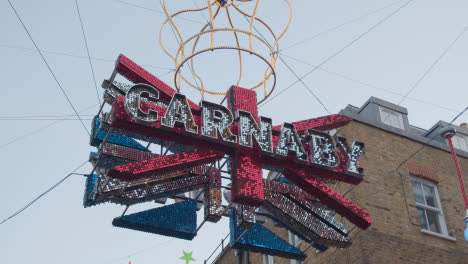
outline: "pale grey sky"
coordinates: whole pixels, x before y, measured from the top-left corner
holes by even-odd
[[[123,207],[109,204],[84,209],[81,204],[85,178],[75,175],[23,213],[0,226],[0,245],[3,263],[128,263],[128,254],[133,264],[154,263],[181,263],[182,250],[192,251],[197,264],[202,262],[229,231],[227,221],[205,225],[193,241],[180,240],[112,227],[111,220],[122,213]],[[461,0],[415,0],[303,80],[332,113],[336,113],[348,104],[360,106],[372,95],[397,104],[467,25],[468,2]],[[0,219],[6,218],[82,163],[94,149],[88,145],[89,137],[77,120],[59,122],[46,120],[0,120],[1,124],[0,158],[2,166],[2,182]],[[172,62],[160,51],[157,32],[164,18],[159,0],[125,0],[131,3],[152,9],[158,12],[132,6],[117,0],[78,0],[98,85],[111,74],[115,60],[121,52],[172,86]],[[292,26],[280,44],[284,60],[301,77],[394,11],[407,1],[375,0],[340,0],[318,1],[292,0],[295,12]],[[41,1],[11,0],[40,48],[44,54],[75,107],[87,119],[97,112],[98,102],[74,1],[45,0]],[[31,43],[7,1],[0,1],[0,72],[3,84],[0,117],[73,115],[72,110]],[[410,124],[428,129],[439,120],[449,121],[468,105],[468,48],[468,35],[464,34],[400,105],[408,108]],[[271,117],[276,124],[326,115],[325,111],[301,84],[298,83],[261,108],[261,115]],[[260,14],[276,28],[284,23],[284,11],[281,0],[262,1]],[[213,77],[213,87],[226,80],[222,75],[230,72],[219,66],[219,57],[206,57],[199,66],[201,72]],[[274,96],[296,81],[295,77],[282,63],[278,62],[278,82]],[[169,1],[174,9],[204,4],[202,0]],[[186,21],[180,24],[188,32],[195,30],[203,24]],[[247,78],[253,78],[264,72],[252,69]],[[169,46],[176,44],[170,32],[166,32]],[[197,102],[196,94],[186,89],[184,93]],[[188,18],[203,23],[205,18],[200,15]],[[91,166],[87,165],[78,172],[89,173]],[[148,205],[131,207],[131,213]],[[456,123],[466,122],[468,115],[464,115]],[[305,39],[309,40],[288,48],[292,45]],[[327,31],[344,23],[342,27]],[[89,128],[91,121],[84,120]]]

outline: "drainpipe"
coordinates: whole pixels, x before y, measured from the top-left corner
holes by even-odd
[[[458,161],[455,150],[453,146],[452,138],[456,133],[456,129],[450,126],[448,126],[441,129],[440,134],[441,137],[446,138],[449,144],[452,155],[455,165],[461,190],[462,195],[464,200],[466,213],[465,214],[464,221],[467,227],[466,228],[464,234],[466,240],[468,240],[468,201],[462,176]]]

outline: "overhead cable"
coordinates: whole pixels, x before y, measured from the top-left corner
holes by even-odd
[[[385,17],[375,24],[370,28],[348,43],[336,52],[334,53],[315,67],[309,71],[297,80],[292,83],[287,87],[281,91],[260,106],[265,105],[272,101],[280,95],[291,88],[297,83],[315,71],[347,49],[360,40],[379,26],[392,17],[415,0],[409,0]]]
[[[320,36],[330,32],[334,31],[347,25],[356,22],[381,11],[393,6],[403,1],[404,0],[400,0],[391,3],[379,8],[366,13],[362,15],[335,26],[331,27],[312,36],[304,39],[300,41],[294,43],[280,50],[280,52],[284,51],[288,49],[292,48],[304,43],[315,39]]]
[[[10,145],[23,139],[28,137],[29,136],[40,132],[54,125],[63,121],[64,120],[58,120],[54,122],[52,122],[50,123],[37,129],[22,135],[13,139],[8,142],[4,143],[5,144],[0,145],[0,149],[2,149]],[[86,108],[79,112],[83,112],[88,110],[96,106],[98,104],[95,104]]]
[[[10,0],[8,0],[8,2],[13,10],[16,16],[22,25],[28,36],[31,41],[40,55],[43,61],[44,62],[55,81],[62,92],[67,101],[80,121],[84,129],[89,136],[91,134],[90,133],[84,123],[81,119],[76,109],[60,83],[56,77],[54,72],[53,71],[37,45],[29,31],[19,15],[17,11],[13,5]]]
[[[417,151],[412,154],[398,165],[395,171],[399,172],[398,171],[402,165],[408,161],[413,157],[416,155],[429,144],[439,135],[437,133],[433,135],[428,142],[424,143]],[[467,111],[468,111],[468,106],[462,111],[454,118],[453,117],[452,121],[448,124],[451,125],[462,115]]]
[[[163,12],[155,9],[153,9],[139,5],[132,3],[119,0],[112,0],[119,3],[124,4],[138,8],[154,12],[165,16],[167,15]],[[191,22],[202,24],[205,24],[202,22],[198,21],[182,17],[180,17],[180,19],[185,20]]]
[[[80,119],[71,117],[67,118],[65,117],[63,118],[0,118],[0,121],[57,121],[62,120],[60,121],[74,120],[78,121],[80,120],[84,120],[88,121],[93,119],[91,118],[82,118]]]
[[[425,78],[440,61],[448,52],[455,44],[468,29],[468,26],[465,26],[463,29],[457,36],[450,44],[437,58],[423,74],[417,81],[410,89],[400,101],[398,104],[399,106],[408,96]],[[436,138],[437,134],[434,134],[427,143],[423,144],[420,148],[397,166],[396,170],[399,174],[399,170],[401,166],[413,157],[423,149]],[[451,126],[461,115],[462,115],[468,110],[468,106],[466,108],[454,117],[450,123]]]
[[[311,89],[303,80],[303,79],[299,77],[295,71],[287,64],[281,56],[279,57],[281,61],[289,70],[301,83],[308,91],[319,103],[325,110],[328,114],[332,114],[331,113],[322,101]]]
[[[78,3],[78,0],[75,0],[75,3],[81,27],[83,37],[86,49],[88,59],[92,75],[96,92],[98,100],[98,103],[101,104],[101,101],[100,96],[98,90],[95,74],[90,54],[86,36],[83,23],[82,20]]]
[[[281,57],[280,55],[279,58],[282,62],[293,74],[297,79],[301,81],[301,82],[311,95],[318,101],[328,114],[330,114],[330,112],[328,109],[319,97],[302,81],[297,74]],[[253,27],[253,28],[270,47],[271,45],[269,42],[261,32],[254,26]],[[248,23],[249,21],[245,15],[244,17]],[[263,105],[260,105],[258,108],[260,109]]]
[[[54,189],[66,180],[73,175],[78,175],[85,176],[85,174],[74,173],[88,162],[87,160],[84,162],[70,173],[63,178],[44,192],[27,204],[10,216],[4,219],[0,224],[3,224],[21,213],[36,202],[42,197]]]
[[[29,115],[27,116],[0,116],[0,119],[24,119],[22,118],[28,119],[32,119],[51,118],[67,118],[76,116],[74,115]],[[96,116],[94,115],[89,114],[85,115],[81,114],[80,116],[82,117],[85,116]],[[93,107],[95,106],[94,104]]]
[[[468,29],[467,25],[457,36],[450,44],[439,56],[424,73],[404,96],[399,103],[400,104],[404,101],[407,96],[416,88],[418,87],[418,86],[432,70],[455,44],[462,36]]]
[[[73,54],[55,51],[39,50],[43,53],[53,54],[62,56],[66,56],[75,58],[84,59],[88,59],[88,57],[86,56],[75,55]],[[0,44],[0,47],[13,49],[26,50],[37,52],[39,52],[35,49],[18,46]],[[149,65],[142,64],[141,66],[151,68],[167,70],[171,70],[174,71],[174,69],[169,69],[171,68],[157,66]],[[108,59],[91,57],[92,60],[102,61],[115,63],[115,59]]]
[[[340,73],[338,73],[322,67],[318,69],[326,73],[340,77],[349,81],[357,83],[361,85],[366,86],[373,89],[383,91],[403,98],[405,95],[401,93],[396,92],[391,89],[380,87],[364,81],[356,79],[347,75]],[[407,96],[406,99],[408,99],[420,103],[428,105],[449,111],[456,113],[459,113],[459,110],[458,110],[437,104],[416,98]],[[285,57],[298,62],[314,67],[317,66],[308,62],[291,56],[283,53],[280,53],[281,56]]]

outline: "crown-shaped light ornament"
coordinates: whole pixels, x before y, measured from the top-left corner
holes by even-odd
[[[241,86],[252,90],[261,89],[261,93],[257,90],[258,103],[263,102],[271,95],[276,85],[276,74],[275,67],[279,57],[279,42],[289,28],[292,18],[292,6],[289,0],[277,0],[285,3],[288,11],[282,15],[275,14],[275,17],[285,19],[283,29],[277,32],[259,16],[259,9],[271,4],[269,1],[251,0],[195,0],[196,9],[183,9],[170,13],[167,0],[162,0],[162,6],[166,15],[166,20],[162,23],[159,33],[159,42],[162,49],[173,61],[175,66],[174,81],[175,88],[180,92],[182,87],[190,87],[200,91],[202,100],[206,94],[225,96],[228,88],[232,85]],[[237,74],[233,73],[231,78],[225,78],[226,82],[222,88],[207,87],[203,84],[208,78],[201,77],[195,66],[200,55],[209,52],[213,52],[212,56],[216,58],[216,52],[231,50],[237,53],[232,57],[232,61],[219,60],[214,67],[218,67],[219,61],[233,65],[237,62],[239,66]],[[179,19],[201,12],[200,16],[207,20],[202,24],[196,31],[186,32],[189,27],[186,20]],[[253,56],[264,65],[264,71],[248,70],[248,78],[246,78],[246,68],[251,66],[246,64],[254,60],[245,56]],[[173,37],[177,39],[178,48],[174,50],[171,44],[172,52],[169,51],[166,37]],[[258,75],[258,80],[251,82],[252,75]],[[165,27],[168,32],[164,33]]]

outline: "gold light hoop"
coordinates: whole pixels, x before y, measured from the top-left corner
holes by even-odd
[[[209,31],[205,31],[195,35],[190,38],[185,42],[181,44],[175,56],[176,72],[174,76],[175,84],[177,90],[180,91],[180,85],[179,87],[176,76],[180,76],[181,79],[191,87],[200,91],[206,93],[214,95],[225,95],[225,92],[215,92],[199,88],[188,81],[183,76],[178,74],[181,68],[188,60],[192,60],[192,58],[208,50],[236,49],[240,52],[243,51],[255,55],[261,59],[268,64],[267,74],[266,72],[264,79],[256,85],[250,89],[254,90],[262,85],[265,85],[268,79],[272,76],[275,71],[275,63],[276,63],[278,54],[273,51],[268,43],[259,37],[255,35],[253,35],[249,32],[244,30],[228,28],[216,28]],[[201,50],[202,51],[193,52],[189,57],[185,58],[183,52],[185,46],[193,40],[198,41],[200,37],[207,34],[211,34],[213,32],[230,32],[241,33],[246,35],[251,36],[251,35],[265,45],[270,51],[270,61],[260,54],[250,49],[243,48],[239,47],[227,46],[215,46]],[[270,93],[265,89],[265,95],[270,95],[272,90],[275,90],[273,85]]]
[[[242,53],[246,52],[259,58],[268,65],[263,78],[260,82],[251,88],[251,90],[257,89],[263,85],[265,97],[257,103],[260,103],[267,99],[272,93],[276,85],[276,77],[275,66],[279,58],[279,41],[284,35],[291,25],[293,14],[292,6],[289,0],[284,0],[288,5],[290,12],[289,21],[278,38],[269,25],[256,16],[260,0],[256,0],[254,11],[249,14],[240,9],[235,3],[235,1],[244,2],[249,2],[254,0],[231,0],[230,3],[223,6],[216,0],[206,0],[208,5],[200,8],[181,10],[171,15],[166,8],[166,1],[162,0],[163,8],[167,18],[160,27],[159,34],[159,43],[163,51],[167,55],[174,61],[176,68],[174,75],[174,84],[176,89],[180,92],[181,84],[181,80],[189,86],[200,91],[203,100],[204,93],[215,95],[226,95],[226,92],[219,92],[206,90],[201,79],[195,72],[193,62],[194,57],[204,52],[218,50],[237,50],[239,59],[239,76],[237,82],[238,86],[242,78],[243,67],[242,62]],[[175,24],[173,18],[183,13],[205,11],[207,8],[209,12],[209,20],[202,28],[199,33],[184,41],[182,35]],[[179,43],[179,48],[174,56],[166,50],[162,42],[162,31],[168,22],[177,35],[176,37]],[[229,7],[233,7],[238,12],[245,17],[250,18],[249,31],[236,29],[231,18]],[[236,46],[216,46],[214,42],[216,32],[233,32],[236,42]],[[269,31],[275,42],[271,45],[253,33],[254,25],[255,20],[259,22]],[[214,28],[214,21],[223,7],[224,7],[231,28]],[[263,56],[252,49],[252,41],[254,38],[264,44],[268,49],[270,53],[270,61]],[[180,68],[190,59],[190,70],[196,82],[200,82],[200,87],[188,81],[180,72]],[[210,47],[197,51],[196,50],[200,38],[205,34],[210,34]],[[242,48],[239,42],[238,34],[244,34],[248,36],[249,40],[248,48]],[[185,46],[195,39],[191,54],[185,58]],[[272,75],[274,78],[273,84],[269,92],[268,90],[268,81]],[[213,5],[217,6],[216,10],[213,14]],[[210,29],[206,30],[209,25]]]
[[[270,67],[268,67],[263,80],[258,84],[250,89],[256,89],[263,85],[265,94],[269,94],[267,90],[267,85],[266,83],[271,76],[272,72]],[[268,43],[264,42],[264,44],[270,49],[270,54],[274,54],[274,59],[273,66],[275,65],[278,59],[279,53],[279,48],[276,41],[274,46],[272,48]],[[207,91],[205,90],[202,82],[199,78],[194,69],[193,64],[193,56],[190,62],[190,69],[193,75],[196,79],[200,81],[201,87],[202,97],[203,99],[203,93],[206,92],[213,95],[213,92]],[[239,77],[237,83],[238,86],[242,78],[242,59],[241,50],[239,50]],[[192,49],[192,54],[194,53],[199,40],[204,30],[208,25],[207,23],[198,35],[196,35],[196,39]],[[271,28],[262,20],[256,17],[255,19],[264,25],[268,30],[274,39],[277,40],[277,38],[275,34]],[[235,29],[232,22],[229,12],[229,9],[226,8],[226,12],[232,29]],[[184,82],[191,87],[200,90],[200,89],[191,83],[187,81],[184,77],[181,77]],[[236,30],[234,31],[234,35],[236,39],[236,43],[238,48],[240,49],[240,46]],[[251,16],[239,10],[242,14],[246,16],[251,17]],[[215,19],[219,11],[219,7],[216,13],[215,13],[214,17]],[[257,36],[253,35],[253,36],[263,42],[263,40],[259,39]],[[178,79],[178,83],[180,87],[180,79]],[[223,95],[226,93],[215,93],[218,94]],[[248,36],[253,34],[249,31]],[[276,47],[276,51],[272,50]],[[283,31],[286,32],[287,28]]]
[[[199,77],[197,73],[195,72],[193,64],[193,56],[190,62],[190,70],[195,79],[200,83],[201,92],[201,96],[203,100],[204,98],[204,93],[208,91],[204,88],[203,82]],[[200,90],[198,87],[194,87],[192,83],[188,82],[180,73],[180,77],[178,80],[178,84],[180,88],[180,81],[182,80],[191,87]],[[212,21],[214,21],[218,15],[221,8],[219,5],[211,20]],[[200,36],[198,36],[193,46],[192,50],[192,54],[196,53],[195,52],[196,47],[198,43]],[[212,22],[208,22],[201,29],[199,34],[203,32],[207,28],[205,27],[211,26],[212,28]],[[175,58],[175,63],[177,66],[177,61]],[[213,36],[214,32],[211,32],[212,36]],[[213,40],[211,44],[212,45],[214,45]],[[179,49],[182,47],[184,46],[180,46]],[[240,68],[241,72],[242,68]],[[217,0],[216,3],[218,4]],[[238,83],[240,82],[239,80]]]
[[[265,62],[268,66],[268,68],[271,73],[270,75],[273,76],[273,85],[271,90],[265,94],[265,97],[257,103],[259,104],[266,100],[270,96],[274,89],[276,85],[276,72],[274,67],[266,58],[259,54],[250,50],[242,48],[226,46],[219,46],[221,47],[207,48],[199,51],[191,55],[184,59],[176,70],[174,76],[174,83],[177,83],[178,76],[182,76],[179,73],[181,68],[185,62],[192,59],[193,57],[205,52],[209,51],[218,50],[237,50],[243,52],[247,52],[258,57]],[[179,78],[181,78],[189,85],[194,88],[202,92],[214,95],[221,95],[225,96],[227,92],[217,92],[206,90],[200,88],[195,86],[189,82],[188,83],[183,76]],[[257,87],[261,86],[265,80],[260,83]],[[175,88],[180,92],[180,86]],[[251,88],[252,90],[256,88]]]
[[[167,23],[168,22],[170,22],[172,29],[176,31],[178,38],[179,36],[179,41],[178,39],[179,44],[183,42],[183,39],[178,29],[175,25],[172,19],[178,15],[188,12],[196,12],[205,10],[209,7],[208,6],[202,7],[203,8],[181,10],[171,15],[169,13],[166,6],[165,0],[162,0],[162,5],[167,18],[166,19],[161,26],[159,32],[159,42],[160,46],[164,53],[170,57],[174,62],[175,64],[175,57],[173,56],[167,51],[162,42],[162,31]],[[195,79],[196,77],[201,84],[203,88],[203,84],[200,78],[195,74],[194,73]],[[180,77],[178,81],[178,83],[174,86],[180,86]],[[202,93],[202,98],[203,96],[203,91]],[[192,72],[193,74],[193,70],[191,70]]]
[[[172,27],[175,31],[176,32],[180,42],[183,42],[183,39],[178,28],[177,28],[172,20],[175,16],[188,12],[196,12],[205,10],[209,7],[204,7],[196,9],[190,9],[182,10],[177,12],[172,15],[169,14],[165,4],[165,0],[162,0],[163,4],[163,8],[167,18],[166,19],[162,24],[159,31],[158,37],[160,46],[165,54],[169,56],[172,60],[176,60],[175,59],[165,48],[162,42],[162,31],[169,20]]]

